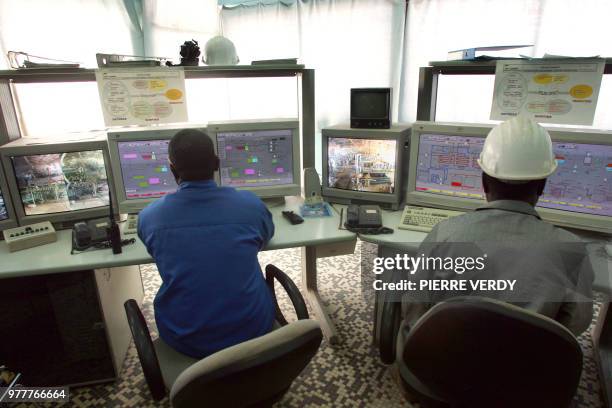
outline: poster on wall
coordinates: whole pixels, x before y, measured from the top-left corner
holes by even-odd
[[[493,97],[490,120],[506,120],[519,114],[527,115],[541,123],[548,123],[582,125],[592,125],[596,107],[605,64],[605,59],[573,59],[555,60],[540,59],[536,60],[501,60],[497,62]]]
[[[102,109],[106,126],[148,125],[158,123],[164,123],[187,122],[187,115],[184,72],[181,66],[177,68],[126,68],[100,69],[96,71],[96,77]]]

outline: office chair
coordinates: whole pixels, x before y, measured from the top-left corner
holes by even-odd
[[[454,298],[437,304],[421,317],[415,325],[398,340],[396,355],[400,378],[405,392],[425,408],[537,408],[556,408],[569,406],[576,391],[582,370],[582,351],[574,335],[562,325],[549,318],[503,302],[477,297]],[[382,306],[387,308],[381,327],[381,355],[388,356],[394,346],[391,342],[397,338],[396,321],[401,304],[389,302]],[[396,330],[394,337],[391,330]]]
[[[152,340],[145,320],[135,300],[131,299],[124,304],[129,324],[145,378],[154,400],[163,400],[167,389],[173,407],[179,408],[198,407],[268,407],[281,398],[318,350],[322,339],[322,332],[317,322],[309,319],[307,308],[298,288],[286,274],[272,264],[265,268],[267,286],[271,291],[276,307],[276,321],[280,327],[267,334],[222,350],[200,360],[189,357],[174,350],[160,339]],[[288,324],[278,305],[274,290],[274,280],[279,282],[287,292],[295,310],[298,321]]]

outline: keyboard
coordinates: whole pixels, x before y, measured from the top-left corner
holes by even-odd
[[[136,234],[137,232],[138,218],[138,214],[129,214],[126,221],[123,230],[123,235]]]
[[[446,210],[424,207],[410,206],[406,205],[404,209],[398,228],[403,229],[425,232],[430,232],[435,225],[439,222],[452,217],[464,214],[465,213],[458,211]]]

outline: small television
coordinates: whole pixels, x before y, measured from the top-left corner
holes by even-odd
[[[168,126],[145,128],[138,128],[108,132],[108,143],[111,165],[115,179],[115,194],[117,198],[119,213],[126,214],[137,213],[153,201],[168,194],[175,192],[178,187],[169,166],[168,153],[168,146],[171,138],[179,131],[188,128],[194,128],[206,132],[206,127],[199,125],[192,125],[179,128]]]
[[[109,216],[109,192],[113,186],[111,174],[107,165],[109,161],[107,145],[103,134],[74,141],[66,141],[50,139],[35,139],[23,138],[0,147],[0,155],[7,178],[7,183],[15,212],[20,226],[43,221],[50,221],[59,229],[71,227],[74,222],[84,220]]]
[[[345,204],[376,204],[393,209],[398,209],[404,197],[404,183],[407,165],[407,143],[411,126],[398,124],[388,129],[354,129],[345,124],[322,129],[322,195],[327,201]]]
[[[350,106],[351,128],[364,128],[389,129],[391,125],[391,105],[392,101],[391,88],[351,88]]]
[[[8,187],[2,166],[0,166],[0,231],[17,226],[17,220],[13,208],[11,200],[9,193]]]
[[[584,129],[547,128],[552,140],[558,166],[556,171],[548,177],[545,189],[537,204],[536,210],[543,219],[560,226],[608,233],[612,233],[612,132]],[[410,204],[464,210],[472,210],[486,203],[482,186],[482,171],[476,161],[480,155],[486,137],[493,125],[416,122],[411,136],[410,169],[406,202]]]
[[[299,124],[299,120],[275,119],[261,120],[215,122],[208,125],[209,134],[213,140],[220,163],[218,178],[219,185],[232,187],[251,191],[263,199],[276,199],[301,194],[301,156]]]

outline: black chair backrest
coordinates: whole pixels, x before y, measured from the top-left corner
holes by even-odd
[[[553,320],[505,303],[482,298],[457,298],[436,305],[423,316],[412,329],[408,335],[398,359],[421,382],[456,407],[520,408],[531,407],[548,408],[567,407],[575,394],[582,368],[582,353],[576,338],[565,328]]]
[[[158,360],[150,335],[146,321],[137,303],[134,299],[129,299],[124,304],[126,314],[135,345],[141,364],[146,382],[154,399],[158,401],[164,398],[166,394],[166,390]]]

